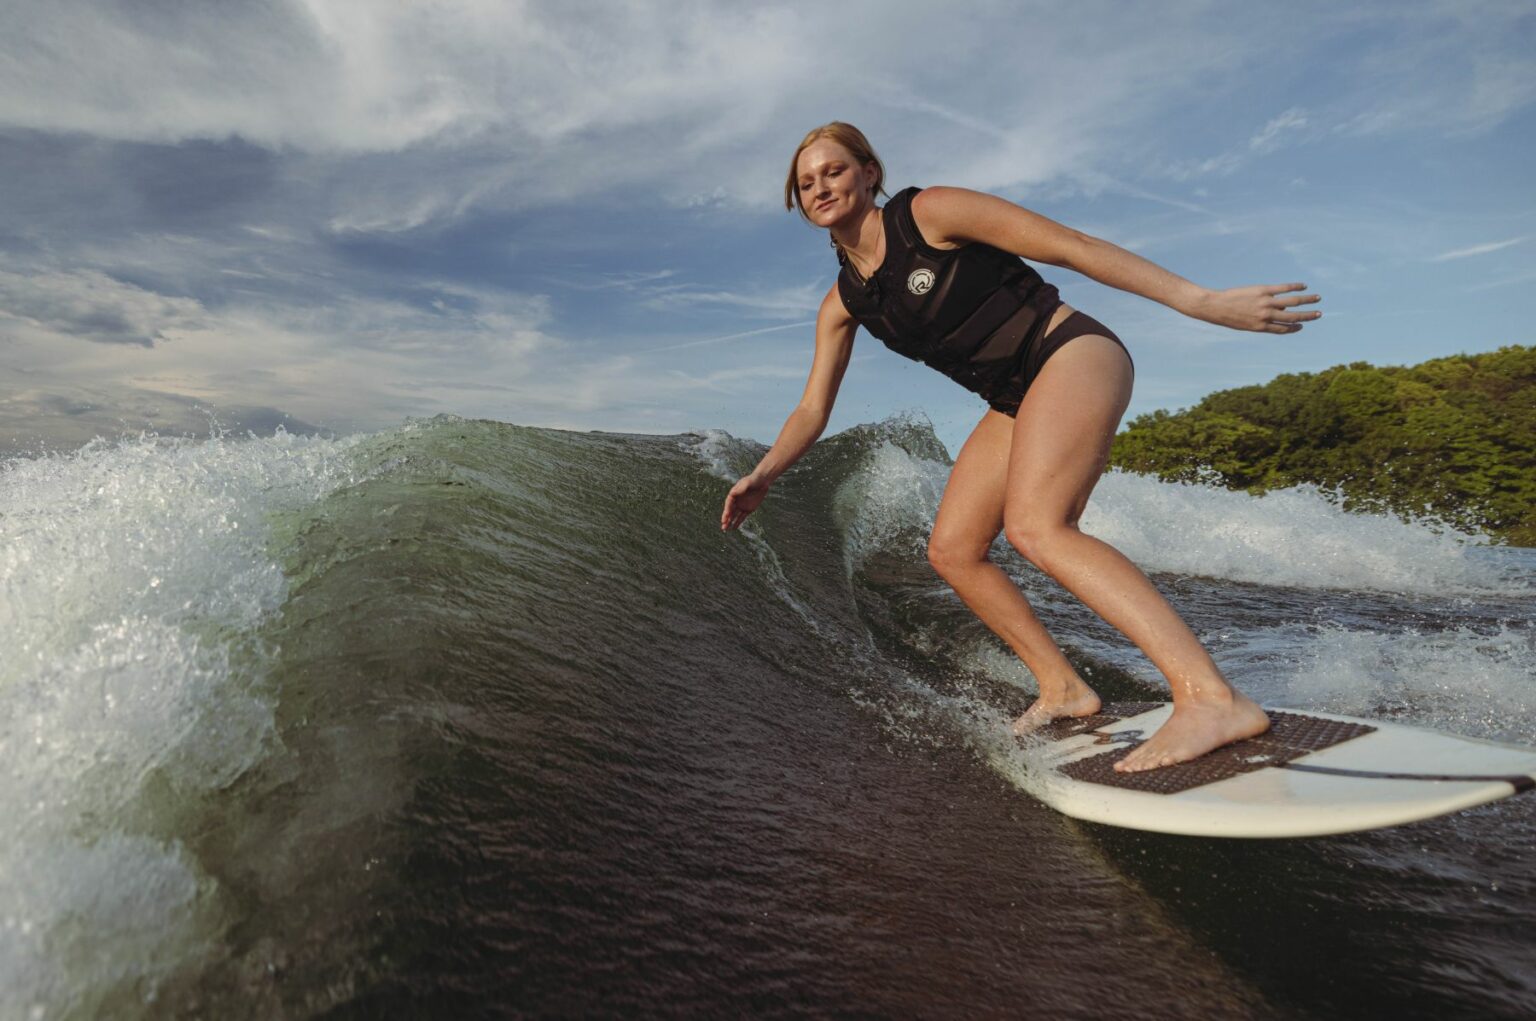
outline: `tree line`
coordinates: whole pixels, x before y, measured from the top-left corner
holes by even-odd
[[[1536,346],[1507,346],[1488,353],[1439,358],[1409,367],[1376,367],[1360,361],[1314,373],[1284,374],[1267,383],[1211,393],[1193,407],[1177,412],[1156,411],[1136,418],[1113,442],[1111,465],[1169,480],[1212,482],[1254,493],[1312,482],[1339,495],[1347,508],[1392,512],[1411,517],[1434,517],[1459,528],[1479,528],[1514,545],[1536,546]]]

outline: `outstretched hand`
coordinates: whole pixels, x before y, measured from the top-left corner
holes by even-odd
[[[1294,295],[1289,293],[1306,289],[1302,282],[1283,285],[1255,285],[1210,292],[1191,313],[1197,318],[1234,329],[1285,334],[1300,331],[1303,323],[1319,318],[1322,312],[1313,310],[1289,311],[1297,306],[1316,303],[1320,300],[1317,294]]]
[[[721,519],[721,530],[737,529],[747,517],[760,506],[767,494],[771,483],[750,475],[741,479],[732,487],[725,501]]]

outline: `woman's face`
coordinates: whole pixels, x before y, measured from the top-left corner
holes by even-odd
[[[874,164],[860,166],[848,149],[833,140],[824,138],[816,141],[802,151],[797,160],[797,185],[800,204],[807,217],[818,227],[829,228],[851,220],[864,212],[873,202]]]

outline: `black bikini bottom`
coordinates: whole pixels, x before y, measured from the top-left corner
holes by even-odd
[[[1023,386],[1016,396],[1012,394],[989,401],[991,408],[1014,418],[1024,394],[1050,357],[1073,339],[1087,335],[1104,336],[1120,346],[1130,359],[1129,352],[1117,336],[1100,322],[1080,311],[1075,310],[1053,329],[1035,341],[1024,358]]]

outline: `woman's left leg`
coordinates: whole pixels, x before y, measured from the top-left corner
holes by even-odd
[[[930,564],[965,604],[1022,659],[1039,686],[1039,698],[1013,723],[1014,732],[1020,735],[1062,716],[1084,716],[1100,710],[1100,698],[1083,681],[1034,612],[1021,590],[989,556],[990,547],[1003,529],[1009,455],[1014,421],[996,410],[988,410],[957,454],[930,536],[928,550]]]
[[[1193,759],[1218,747],[1264,731],[1270,724],[1260,707],[1227,685],[1217,666],[1173,608],[1138,568],[1111,546],[1078,530],[1077,523],[1107,462],[1110,443],[1131,395],[1132,369],[1126,351],[1107,337],[1087,335],[1075,338],[1050,357],[1027,392],[1015,420],[1004,515],[1004,534],[1018,551],[1134,642],[1168,679],[1175,706],[1173,715],[1152,737],[1115,765],[1120,771],[1149,769]]]

